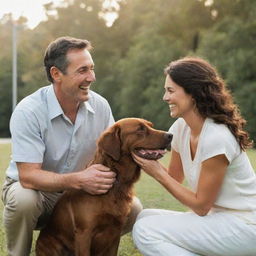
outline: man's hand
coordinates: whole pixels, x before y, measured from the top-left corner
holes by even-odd
[[[115,181],[116,173],[112,172],[109,168],[103,165],[99,164],[95,164],[90,166],[86,169],[78,173],[79,174],[78,179],[79,177],[79,188],[84,190],[89,193],[93,195],[102,194],[107,193],[109,189],[113,186],[113,184]]]

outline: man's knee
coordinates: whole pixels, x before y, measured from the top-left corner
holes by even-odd
[[[123,229],[122,234],[122,235],[127,233],[131,231],[132,231],[133,226],[136,220],[138,214],[142,211],[143,207],[140,201],[137,197],[134,197],[133,200],[131,208],[131,211],[127,218],[127,220]]]
[[[134,223],[135,221],[135,220],[138,214],[142,211],[143,207],[141,202],[140,201],[137,197],[134,197],[133,200],[131,210],[131,215],[134,219]]]
[[[26,189],[21,186],[20,183],[16,182],[18,183],[11,185],[14,186],[10,188],[6,196],[5,203],[5,209],[9,212],[14,212],[18,214],[30,214],[36,210],[38,211],[40,207],[40,204],[41,200],[40,195],[37,191],[30,189]]]

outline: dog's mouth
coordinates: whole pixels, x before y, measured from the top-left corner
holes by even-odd
[[[153,160],[157,160],[163,157],[164,155],[167,151],[166,149],[147,149],[139,148],[134,150],[134,153],[140,157],[145,158],[143,159]]]

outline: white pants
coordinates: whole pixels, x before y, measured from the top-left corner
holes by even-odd
[[[256,225],[246,223],[238,217],[226,212],[215,212],[205,216],[201,217],[191,212],[177,212],[164,210],[150,209],[142,211],[138,216],[133,229],[133,238],[136,245],[142,254],[146,256],[192,256],[196,255],[213,256],[256,256]]]

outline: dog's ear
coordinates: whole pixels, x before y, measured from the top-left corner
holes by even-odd
[[[120,132],[120,128],[117,126],[113,126],[102,135],[98,143],[98,145],[107,155],[111,156],[114,160],[118,161],[120,159],[121,153],[121,149]]]

